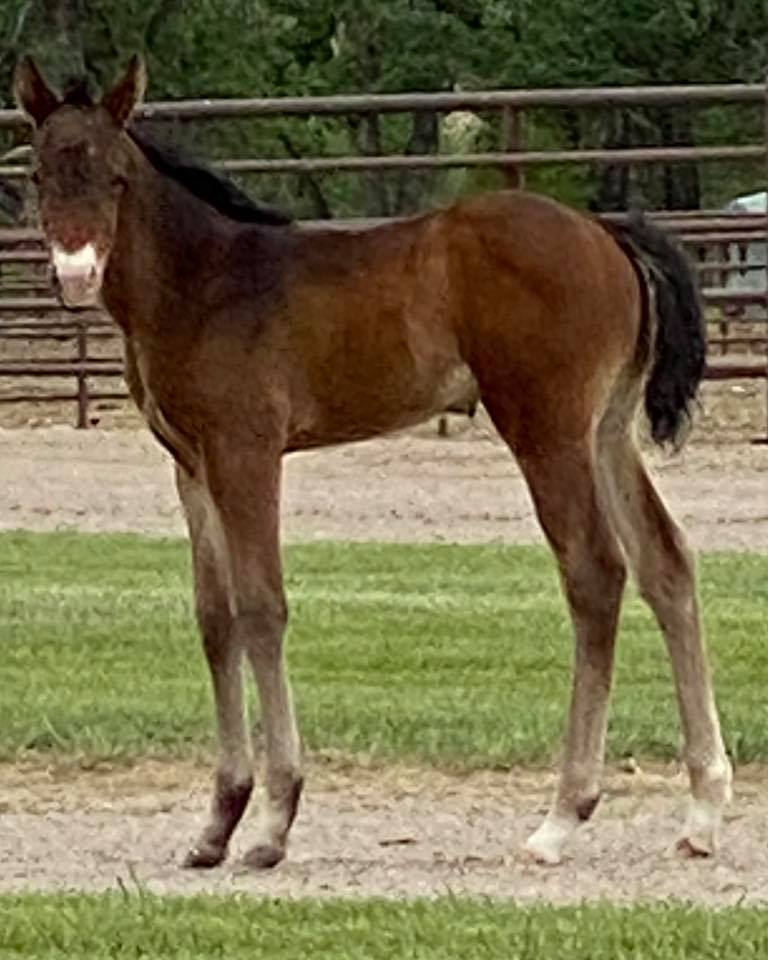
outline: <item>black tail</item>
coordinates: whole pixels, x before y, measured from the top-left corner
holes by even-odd
[[[686,256],[669,235],[636,215],[623,225],[610,225],[609,230],[636,265],[639,260],[647,269],[655,295],[655,319],[649,315],[647,284],[643,271],[638,270],[641,286],[645,293],[645,312],[652,331],[654,354],[652,366],[645,392],[645,409],[650,423],[652,439],[659,445],[678,441],[685,426],[690,422],[692,404],[696,397],[705,367],[707,345],[705,319],[696,276]]]

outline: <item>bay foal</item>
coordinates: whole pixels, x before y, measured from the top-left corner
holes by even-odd
[[[700,303],[686,260],[660,232],[641,223],[612,228],[543,198],[520,192],[487,194],[407,221],[356,232],[302,228],[250,201],[231,184],[152,145],[129,121],[146,84],[143,65],[134,58],[123,78],[97,103],[80,86],[62,97],[52,91],[30,59],[17,65],[16,98],[35,125],[34,150],[42,222],[64,302],[73,307],[102,303],[124,334],[129,388],[152,431],[173,456],[192,546],[197,614],[215,693],[219,754],[210,820],[186,860],[191,867],[220,864],[253,790],[252,758],[243,702],[242,659],[247,657],[258,685],[266,743],[265,797],[247,861],[262,868],[282,860],[302,787],[301,748],[282,651],[286,617],[279,545],[280,458],[287,452],[373,436],[417,423],[443,409],[471,374],[493,422],[521,466],[546,537],[556,555],[575,630],[574,683],[561,773],[552,809],[526,846],[537,860],[556,863],[568,835],[598,803],[617,622],[628,560],[665,636],[675,675],[692,795],[691,809],[678,846],[688,854],[710,854],[731,783],[702,640],[692,557],[643,466],[633,433],[636,409],[643,403],[656,442],[676,440],[704,369],[705,339]]]

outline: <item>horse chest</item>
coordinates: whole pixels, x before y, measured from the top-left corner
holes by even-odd
[[[194,473],[194,463],[196,459],[193,445],[180,428],[173,423],[173,419],[167,415],[153,385],[149,364],[143,352],[134,344],[131,351],[133,361],[129,385],[135,401],[154,436],[188,472]]]

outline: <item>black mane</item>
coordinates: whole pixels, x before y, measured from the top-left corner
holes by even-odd
[[[230,180],[206,166],[194,162],[180,153],[177,148],[159,142],[134,124],[129,130],[129,134],[151,164],[158,172],[174,180],[195,196],[225,216],[237,222],[278,226],[293,223],[293,218],[286,213],[256,202]]]

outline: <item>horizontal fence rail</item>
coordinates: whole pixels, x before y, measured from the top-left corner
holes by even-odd
[[[507,108],[528,109],[546,107],[598,107],[713,104],[760,103],[766,98],[763,84],[713,84],[664,86],[478,91],[435,93],[349,95],[265,98],[204,99],[177,101],[160,101],[144,104],[137,110],[140,117],[148,119],[218,119],[247,116],[276,116],[340,115],[424,111],[449,112],[463,110],[475,112]],[[18,109],[0,109],[0,128],[15,128],[26,124],[26,119]]]
[[[606,150],[589,150],[508,151],[477,154],[436,154],[430,155],[337,157],[225,160],[212,162],[213,167],[227,173],[250,173],[277,174],[281,173],[350,172],[470,168],[492,168],[579,164],[627,165],[700,161],[745,160],[758,160],[766,158],[766,146],[758,144],[737,146],[647,148]],[[24,179],[28,174],[27,167],[0,167],[0,177]]]

